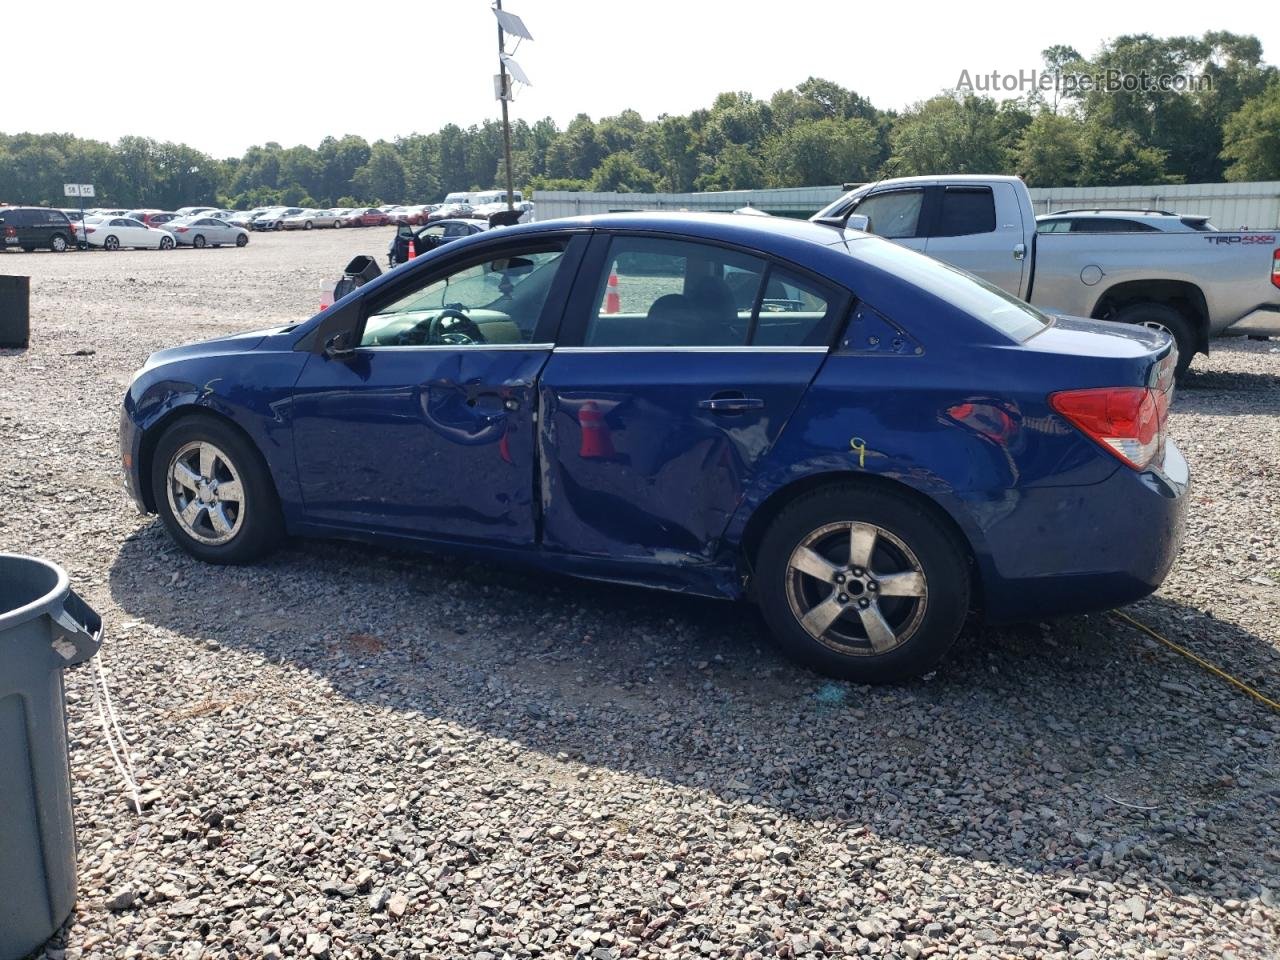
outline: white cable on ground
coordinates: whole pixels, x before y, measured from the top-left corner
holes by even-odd
[[[93,659],[95,664],[95,676],[92,682],[94,701],[114,764],[130,793],[136,813],[142,814],[142,805],[135,771],[129,751],[128,742],[122,731],[110,697],[108,682],[102,661],[105,654],[101,648]],[[116,745],[118,738],[119,750]]]

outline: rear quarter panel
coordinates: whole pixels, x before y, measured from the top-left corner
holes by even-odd
[[[1203,293],[1208,308],[1211,333],[1218,333],[1260,305],[1280,302],[1280,291],[1270,283],[1272,256],[1278,240],[1276,233],[1223,231],[1114,234],[1040,234],[1037,239],[1033,303],[1043,308],[1078,316],[1091,316],[1102,297],[1118,284],[1138,280],[1173,280],[1193,284]]]

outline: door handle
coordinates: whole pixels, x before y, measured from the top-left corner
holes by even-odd
[[[1022,243],[1018,243],[1013,248],[1013,258],[1020,261],[1025,258],[1026,252],[1026,246]]]
[[[715,397],[699,401],[697,405],[699,409],[706,410],[717,413],[738,413],[746,411],[763,409],[765,405],[762,399],[738,396],[734,397]]]

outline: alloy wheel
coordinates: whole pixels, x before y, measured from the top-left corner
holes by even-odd
[[[919,628],[928,604],[928,586],[921,564],[912,550],[900,539],[880,526],[863,522],[845,521],[823,525],[803,538],[791,553],[785,573],[787,600],[793,615],[811,637],[844,655],[871,656],[885,654],[909,640]]]
[[[179,448],[170,461],[167,476],[168,501],[173,515],[185,533],[202,543],[215,546],[226,543],[235,537],[243,525],[245,514],[244,494],[240,476],[230,458],[218,447],[207,441],[193,441]]]

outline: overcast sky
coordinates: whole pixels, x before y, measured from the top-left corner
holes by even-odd
[[[62,4],[24,0],[0,0],[0,35],[26,39],[6,45],[0,131],[69,132],[110,142],[128,133],[184,142],[218,156],[240,155],[251,143],[316,144],[327,134],[357,133],[371,140],[437,129],[449,121],[465,126],[499,114],[492,92],[497,30],[488,0],[328,0],[176,2],[165,0]],[[518,93],[512,114],[531,121],[551,115],[562,127],[580,111],[597,118],[631,107],[648,119],[708,106],[717,92],[742,89],[764,98],[813,74],[852,88],[882,108],[901,108],[956,84],[962,70],[1015,72],[1040,66],[1039,51],[1054,43],[1071,44],[1088,57],[1105,39],[1126,33],[1196,34],[1219,29],[1259,35],[1269,62],[1280,63],[1280,18],[1263,3],[1210,4],[1172,0],[1155,6],[1086,0],[1068,4],[1003,5],[827,2],[819,0],[752,2],[717,0],[504,0],[506,9],[521,15],[536,41],[524,42],[515,56],[534,84]]]

